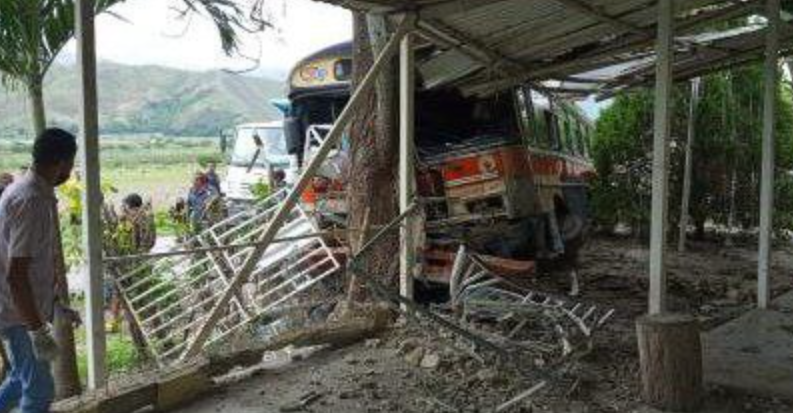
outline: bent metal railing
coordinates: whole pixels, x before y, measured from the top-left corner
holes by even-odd
[[[270,222],[286,192],[281,190],[253,206],[221,221],[177,246],[183,250],[196,252],[181,254],[153,254],[132,264],[113,265],[112,276],[125,304],[142,332],[149,350],[162,366],[176,361],[183,355],[192,336],[202,325],[210,311],[253,250],[253,245]],[[247,283],[236,292],[204,347],[212,345],[277,308],[291,298],[338,270],[340,265],[305,212],[298,206],[292,211],[276,237],[289,241],[270,244]]]

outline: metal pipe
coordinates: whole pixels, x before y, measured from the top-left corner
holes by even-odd
[[[399,149],[400,153],[399,162],[399,202],[400,212],[406,211],[414,201],[416,189],[415,176],[415,152],[414,148],[415,118],[415,57],[412,43],[413,35],[409,33],[401,40],[400,55],[400,132]],[[414,241],[417,228],[415,218],[408,217],[405,223],[400,230],[400,294],[404,297],[412,299],[414,294],[414,272],[416,261],[416,255]]]
[[[758,259],[758,285],[757,291],[758,307],[762,309],[768,308],[770,297],[770,290],[769,273],[772,237],[771,233],[773,222],[774,190],[774,162],[775,150],[774,146],[776,101],[778,73],[778,61],[780,14],[780,0],[767,0],[767,8],[766,12],[769,28],[767,32],[766,56],[764,70],[764,102],[762,144],[762,157]]]
[[[674,0],[658,0],[658,19],[656,77],[652,174],[652,193],[649,276],[650,280],[649,305],[649,314],[659,314],[665,312],[666,298],[666,279],[665,258],[666,252],[668,201],[668,148],[670,135],[672,78]]]
[[[694,78],[691,82],[691,92],[687,136],[687,140],[685,150],[685,157],[683,187],[679,224],[678,245],[678,252],[685,252],[691,190],[693,155],[693,147],[696,129],[696,112],[699,98],[700,82],[700,78]]]
[[[75,32],[77,41],[78,65],[81,77],[81,133],[82,137],[81,154],[82,180],[85,190],[83,194],[83,248],[86,253],[87,280],[86,309],[86,325],[88,388],[95,389],[104,386],[106,382],[105,358],[106,348],[103,285],[101,209],[102,200],[100,174],[97,84],[94,14],[95,7],[94,0],[77,0],[75,7]]]

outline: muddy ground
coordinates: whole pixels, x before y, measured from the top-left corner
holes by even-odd
[[[291,411],[368,413],[387,412],[488,412],[530,388],[544,378],[531,373],[535,366],[500,362],[484,352],[471,350],[464,341],[407,319],[396,325],[379,338],[345,348],[295,351],[268,355],[259,368],[236,372],[219,385],[216,394],[185,407],[182,412],[280,412]],[[638,357],[633,321],[646,311],[648,250],[631,239],[598,238],[587,245],[581,256],[581,301],[615,308],[616,312],[595,338],[593,350],[564,374],[553,378],[548,386],[505,411],[518,412],[643,412],[639,397]],[[721,242],[693,243],[687,254],[670,253],[669,265],[670,307],[699,315],[706,329],[724,323],[751,308],[755,295],[755,247],[751,244],[724,247]],[[709,388],[705,412],[759,412],[780,413],[793,411],[793,403],[738,394],[718,388]],[[780,294],[790,289],[793,270],[793,248],[782,244],[773,256],[774,294]],[[566,289],[567,278],[550,275],[538,278],[536,288],[560,293]]]

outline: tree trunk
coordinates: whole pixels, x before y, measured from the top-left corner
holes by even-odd
[[[56,386],[56,399],[60,400],[66,398],[80,394],[82,390],[77,365],[77,360],[74,336],[74,330],[69,320],[56,316],[54,322],[53,331],[55,339],[61,350],[58,358],[54,361],[52,366],[54,379]]]
[[[37,137],[43,133],[47,126],[43,92],[43,78],[36,76],[27,83],[27,88],[33,125],[35,136]]]
[[[73,326],[70,321],[58,316],[57,310],[53,328],[54,337],[60,349],[59,357],[53,363],[52,367],[56,390],[56,399],[61,399],[80,394],[82,390],[78,369]],[[66,266],[64,256],[59,221],[55,221],[57,238],[56,243],[57,249],[55,266],[56,278],[56,292],[62,305],[70,306],[69,291]]]
[[[363,226],[366,210],[370,209],[369,224],[373,226],[385,224],[397,214],[397,198],[396,177],[398,161],[398,133],[396,120],[398,103],[396,90],[397,74],[396,58],[384,68],[376,84],[375,91],[370,93],[361,108],[354,117],[350,129],[350,165],[348,181],[349,185],[350,227],[359,228]],[[367,16],[361,13],[354,14],[353,88],[358,85],[371,67],[375,57],[387,41],[391,29],[384,16]],[[374,246],[361,261],[366,273],[376,276],[392,276],[398,262],[394,251],[398,249],[399,241],[398,232],[395,231],[384,238],[378,245]],[[361,240],[354,236],[350,240],[352,251],[356,252],[360,249]],[[365,298],[359,294],[354,294],[356,301]],[[354,288],[360,291],[360,285]]]
[[[702,355],[699,323],[694,317],[670,314],[643,317],[637,320],[637,332],[641,367],[643,396],[646,403],[652,407],[665,411],[694,411],[699,408],[702,400]]]

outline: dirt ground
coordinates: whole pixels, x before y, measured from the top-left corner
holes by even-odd
[[[282,412],[291,411],[369,413],[382,412],[488,412],[537,384],[541,379],[531,374],[533,366],[498,363],[488,356],[468,350],[456,339],[433,328],[425,329],[411,320],[395,326],[381,337],[341,349],[304,350],[269,354],[262,365],[250,370],[237,372],[220,384],[215,394],[185,407],[181,412]],[[598,238],[587,245],[581,256],[582,301],[615,308],[614,315],[596,336],[594,350],[576,364],[575,369],[553,380],[539,392],[503,411],[516,412],[646,412],[639,400],[638,358],[633,321],[646,311],[648,250],[630,239]],[[724,247],[721,242],[693,243],[687,254],[670,253],[669,265],[670,307],[698,315],[706,328],[712,328],[741,314],[751,307],[755,296],[755,247],[751,244]],[[793,402],[743,395],[717,388],[709,388],[705,412],[757,412],[780,413],[793,411]],[[790,289],[793,270],[793,255],[789,246],[779,246],[773,258],[774,294],[780,294]],[[537,289],[563,291],[566,287],[566,277],[543,276],[537,280]]]

